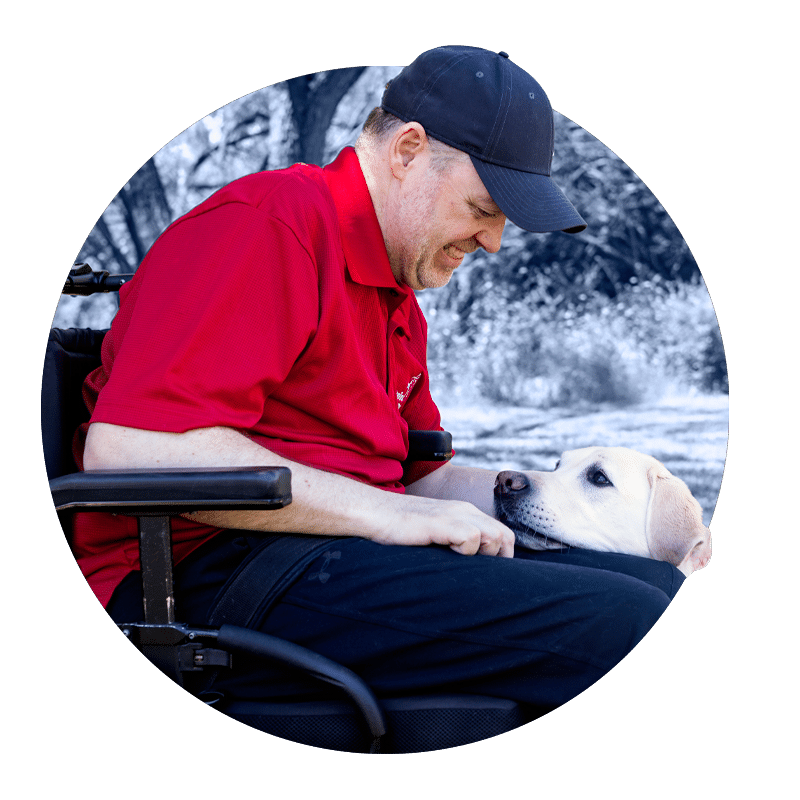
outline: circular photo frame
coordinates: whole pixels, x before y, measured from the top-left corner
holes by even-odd
[[[513,530],[520,559],[541,565],[564,559],[577,570],[614,571],[596,552],[647,560],[646,570],[669,564],[669,588],[661,574],[647,585],[671,599],[684,578],[710,559],[710,525],[724,470],[728,429],[727,370],[721,336],[709,294],[687,244],[658,200],[622,160],[577,124],[555,112],[554,179],[589,225],[581,235],[527,233],[507,222],[500,251],[477,250],[458,267],[446,288],[417,292],[414,299],[427,321],[427,387],[456,450],[452,465],[497,472],[490,513]],[[104,334],[118,315],[121,294],[164,230],[236,180],[265,171],[285,170],[293,164],[326,165],[356,143],[364,121],[399,67],[356,67],[305,75],[247,94],[199,120],[154,154],[126,183],[101,216],[80,251],[56,309],[41,395],[47,471],[68,539],[72,536],[74,515],[115,514],[133,522],[138,509],[148,507],[145,521],[156,602],[164,607],[151,620],[114,617],[124,634],[158,667],[228,716],[290,741],[343,751],[421,752],[459,746],[512,730],[564,704],[514,702],[503,690],[478,694],[464,675],[415,693],[408,686],[396,697],[357,674],[368,653],[347,664],[333,651],[301,649],[288,638],[254,641],[231,628],[247,628],[246,620],[219,612],[216,626],[181,620],[181,607],[159,576],[173,559],[166,518],[210,508],[219,491],[188,472],[188,501],[145,482],[85,487],[72,482],[76,413],[86,425],[85,378],[102,363]],[[215,675],[229,668],[238,655],[246,662],[261,655],[280,659],[307,674],[326,675],[319,693],[288,683],[287,695],[262,702],[214,688]],[[295,553],[273,584],[276,598],[302,579],[324,586],[348,553],[328,544]],[[290,491],[281,472],[246,477],[273,505],[288,507]],[[581,519],[591,518],[603,535],[585,534],[583,521],[563,523],[562,492],[569,507],[589,504]],[[613,491],[640,505],[597,520]],[[196,572],[212,569],[190,546],[173,556],[177,572],[194,551]],[[89,577],[108,565],[83,552],[83,573]],[[231,537],[228,548],[249,547],[247,563],[255,563],[260,546]],[[668,486],[668,511],[654,510],[656,487]],[[119,570],[104,585],[106,605],[120,585]],[[126,536],[124,558],[137,562],[136,539]],[[405,403],[417,386],[409,380],[398,391]],[[150,347],[158,351],[163,330],[153,327]],[[104,389],[110,372],[99,366],[101,379],[90,391]],[[624,531],[620,539],[609,541],[606,529]],[[451,448],[438,442],[437,459]],[[611,617],[600,639],[616,627]],[[351,631],[342,638],[353,650]],[[639,522],[620,521],[623,512]],[[675,529],[690,525],[676,540]]]

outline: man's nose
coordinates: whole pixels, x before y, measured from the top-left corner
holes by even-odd
[[[484,229],[476,235],[476,239],[481,247],[488,252],[493,253],[499,251],[501,244],[506,218],[504,216],[489,220]]]

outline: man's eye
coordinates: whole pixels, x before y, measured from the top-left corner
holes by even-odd
[[[592,484],[596,486],[611,486],[613,485],[605,473],[602,470],[596,469],[589,472],[587,477]]]

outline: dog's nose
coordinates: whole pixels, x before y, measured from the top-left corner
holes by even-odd
[[[522,472],[507,470],[499,473],[496,478],[494,490],[496,494],[508,494],[521,491],[530,488],[530,483],[527,477]]]

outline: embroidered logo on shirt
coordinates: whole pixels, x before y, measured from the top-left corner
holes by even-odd
[[[400,409],[405,401],[409,396],[413,388],[417,382],[423,375],[420,373],[411,379],[407,385],[405,392],[396,392],[396,396],[398,401],[398,410]]]

